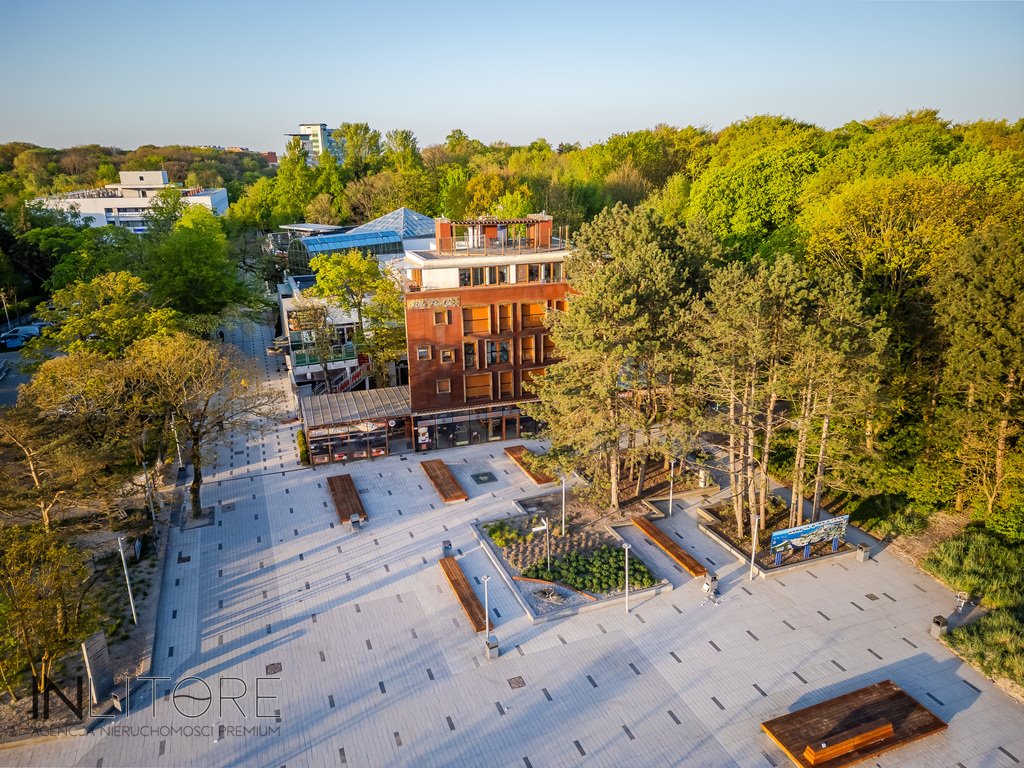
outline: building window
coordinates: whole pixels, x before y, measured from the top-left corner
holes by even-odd
[[[436,390],[438,394],[446,394],[451,392],[451,386],[450,379],[440,379],[436,381]]]
[[[455,348],[449,348],[447,349],[442,349],[440,353],[440,357],[441,363],[455,363]]]
[[[451,310],[438,310],[434,312],[434,325],[447,325],[451,324],[452,317]]]
[[[471,268],[472,280],[472,285],[477,286],[485,284],[485,269],[482,267]]]
[[[555,358],[556,356],[555,346],[553,341],[549,335],[545,334],[542,338],[544,359],[545,362],[549,361]]]
[[[521,364],[532,364],[536,362],[535,353],[535,349],[536,337],[532,336],[526,336],[521,338]]]
[[[499,340],[495,341],[489,340],[486,343],[487,361],[487,365],[506,364],[510,362],[509,342],[506,340]]]
[[[465,335],[476,334],[483,334],[490,333],[490,309],[488,305],[475,307],[466,307],[462,309],[463,323],[463,331]]]
[[[509,332],[513,330],[512,311],[513,304],[498,304],[498,333]]]
[[[483,399],[491,399],[491,374],[477,374],[475,375],[467,375],[465,379],[466,391],[466,400]]]
[[[508,398],[514,396],[513,381],[513,371],[505,371],[499,373],[499,398]]]
[[[539,265],[535,264],[529,264],[528,267],[528,281],[532,283],[533,282],[539,282],[540,278],[540,269]]]
[[[417,347],[417,360],[422,361],[431,360],[431,345],[423,345]]]
[[[544,323],[546,308],[545,303],[528,303],[521,306],[520,316],[522,329],[542,327]]]
[[[476,367],[476,343],[464,343],[464,365],[466,369],[472,368]]]

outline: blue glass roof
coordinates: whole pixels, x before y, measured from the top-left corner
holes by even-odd
[[[372,250],[373,246],[390,245],[401,245],[402,239],[396,231],[375,231],[358,233],[354,230],[350,232],[300,238],[299,240],[310,254],[341,251],[356,248],[368,248]]]
[[[357,227],[351,230],[349,234],[379,232],[389,232],[398,233],[403,239],[424,238],[435,237],[435,224],[434,219],[407,208],[403,207]]]

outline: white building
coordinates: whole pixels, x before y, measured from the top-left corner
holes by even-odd
[[[218,216],[224,215],[228,208],[227,189],[182,188],[178,185],[169,183],[166,171],[156,171],[120,171],[120,183],[107,185],[102,188],[83,190],[38,199],[34,201],[49,209],[78,213],[85,222],[95,227],[111,225],[127,228],[135,232],[144,232],[148,228],[147,214],[153,201],[160,191],[170,188],[179,188],[184,203],[204,206]]]
[[[298,133],[284,135],[291,137],[298,137],[307,153],[307,165],[314,167],[318,165],[320,156],[325,151],[333,155],[339,163],[343,161],[343,153],[341,147],[335,142],[327,125],[320,122],[320,124],[300,124]]]

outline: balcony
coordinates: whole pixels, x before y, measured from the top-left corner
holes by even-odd
[[[531,237],[481,237],[470,234],[442,238],[437,239],[436,253],[441,256],[492,257],[510,257],[562,251],[566,249],[567,243],[565,239],[558,237],[551,237],[549,242],[539,242]]]

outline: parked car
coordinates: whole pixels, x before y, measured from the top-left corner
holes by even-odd
[[[17,326],[8,333],[16,333],[24,337],[37,337],[41,335],[41,327],[35,324],[30,325]]]
[[[0,348],[7,350],[12,350],[19,349],[24,346],[27,337],[23,335],[15,330],[11,330],[0,335]]]

